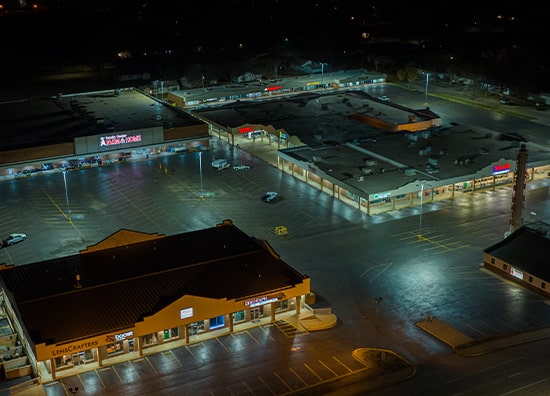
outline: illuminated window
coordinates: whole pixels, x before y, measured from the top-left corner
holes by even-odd
[[[246,320],[245,311],[243,310],[241,311],[240,311],[233,313],[233,322],[236,323],[242,322]]]
[[[123,352],[123,342],[116,342],[116,343],[108,345],[107,346],[107,352],[109,355],[118,353]]]
[[[224,316],[222,315],[214,318],[210,318],[210,328],[211,330],[220,328],[224,327]]]

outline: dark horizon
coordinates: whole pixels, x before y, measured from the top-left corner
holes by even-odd
[[[39,2],[39,12],[7,13],[0,17],[0,29],[4,39],[0,67],[4,79],[10,80],[44,70],[84,64],[95,65],[114,63],[120,66],[143,65],[151,69],[162,68],[169,64],[176,64],[182,73],[189,64],[219,63],[220,58],[227,62],[247,62],[260,54],[296,54],[319,61],[328,60],[335,64],[355,63],[359,66],[365,59],[380,56],[394,57],[401,67],[409,61],[420,67],[445,72],[451,68],[507,83],[525,84],[533,87],[546,85],[549,63],[542,20],[544,14],[535,7],[516,1],[502,2],[494,6],[463,3],[451,9],[442,3],[432,4],[412,4],[401,1],[386,2],[372,1],[357,5],[347,0],[332,0],[323,2],[282,0],[260,1],[249,0],[213,1],[190,6],[174,0],[159,5],[132,0],[113,3],[102,0],[88,3],[67,0]],[[127,51],[132,57],[121,61],[116,55],[121,51]]]

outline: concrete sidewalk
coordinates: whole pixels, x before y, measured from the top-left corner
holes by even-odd
[[[432,317],[417,323],[418,327],[452,347],[453,351],[464,356],[477,356],[489,353],[498,350],[526,343],[540,340],[550,338],[550,327],[548,327],[510,334],[474,340],[453,328],[443,321],[434,317]]]

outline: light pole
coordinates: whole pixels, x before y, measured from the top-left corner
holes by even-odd
[[[379,320],[380,316],[380,303],[382,300],[382,298],[380,297],[375,297],[375,299],[374,299],[377,305],[377,321]]]
[[[324,89],[324,66],[328,65],[328,63],[322,63],[321,61],[320,66],[321,64],[322,77],[321,81],[322,89]]]
[[[377,306],[377,321],[376,325],[377,335],[377,348],[379,347],[380,343],[380,327],[379,323],[380,313],[380,302],[382,301],[382,297],[375,297],[375,299],[374,299]]]
[[[425,104],[427,107],[428,103],[428,91],[429,79],[430,73],[425,73],[427,72],[423,73],[426,75],[425,92]]]
[[[419,225],[419,233],[418,238],[421,239],[422,239],[422,221],[423,203],[423,189],[424,185],[422,184],[421,183],[420,198],[420,206]]]
[[[199,151],[199,157],[200,175],[200,198],[203,198],[203,190],[202,173],[202,151]]]
[[[420,206],[419,225],[419,230],[418,239],[421,240],[422,238],[422,223],[423,205],[424,187],[424,183],[422,183],[418,186],[420,186]]]
[[[65,190],[66,200],[68,215],[72,214],[71,213],[70,207],[69,205],[68,192],[66,176],[66,170],[63,170],[63,174]]]

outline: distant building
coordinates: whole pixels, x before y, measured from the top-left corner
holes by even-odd
[[[485,249],[483,253],[483,262],[485,268],[509,280],[542,294],[546,297],[550,297],[550,267],[548,263],[548,252],[550,248],[550,224],[538,221],[521,227],[501,241]]]

